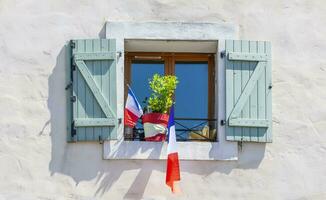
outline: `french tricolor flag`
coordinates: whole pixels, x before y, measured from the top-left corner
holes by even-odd
[[[174,107],[172,106],[170,111],[170,115],[168,123],[168,132],[167,141],[168,139],[167,153],[168,157],[167,158],[166,181],[166,184],[171,188],[172,192],[178,192],[179,189],[175,183],[175,182],[180,180],[180,176],[179,161],[177,147],[176,136],[174,118]]]
[[[124,115],[124,124],[132,128],[136,125],[137,121],[143,114],[143,113],[142,109],[133,92],[129,86],[128,87],[128,95],[125,108]]]

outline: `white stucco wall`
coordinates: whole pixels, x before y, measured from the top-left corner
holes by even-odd
[[[326,199],[326,103],[326,60],[325,56],[326,42],[326,3],[322,0],[280,1],[239,1],[229,0],[221,1],[169,0],[127,1],[83,0],[79,1],[47,0],[40,1],[32,0],[0,0],[0,159],[0,199],[141,199],[170,199],[174,197],[164,184],[165,176],[165,161],[144,160],[140,161],[122,161],[102,160],[102,146],[97,143],[66,144],[64,83],[65,77],[65,43],[72,38],[93,38],[106,36],[104,24],[107,20],[114,21],[173,21],[196,22],[227,22],[240,25],[240,39],[267,40],[272,41],[273,59],[273,144],[245,144],[238,155],[239,161],[181,161],[182,178],[181,187],[184,193],[176,197],[183,199]]]

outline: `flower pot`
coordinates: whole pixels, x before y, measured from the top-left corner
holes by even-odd
[[[157,141],[155,142],[165,141],[166,133],[168,122],[169,116],[168,114],[154,113],[147,113],[142,116],[142,120],[144,128],[145,138],[143,138],[147,141]]]

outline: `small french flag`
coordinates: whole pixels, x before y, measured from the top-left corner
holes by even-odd
[[[142,109],[136,97],[130,87],[128,85],[128,95],[125,108],[124,115],[124,124],[132,128],[136,125],[137,121],[143,114],[143,113]]]
[[[168,155],[167,160],[166,179],[166,183],[171,189],[173,193],[177,192],[181,192],[175,183],[175,182],[180,180],[180,176],[179,161],[177,147],[176,136],[174,118],[174,107],[172,106],[170,110],[170,115],[168,123],[168,134],[167,138],[168,140],[167,153]]]

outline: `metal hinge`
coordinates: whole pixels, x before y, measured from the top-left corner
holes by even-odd
[[[70,81],[65,88],[65,90],[68,90],[71,86],[72,88],[72,83],[73,85],[72,81]]]
[[[103,141],[102,136],[99,136],[98,139],[100,144],[103,144]]]
[[[242,140],[238,142],[239,151],[242,152],[243,150],[243,138],[240,139]]]
[[[75,41],[71,40],[70,42],[70,46],[71,48],[75,48]]]
[[[76,102],[76,96],[71,96],[70,98],[71,102]]]
[[[71,70],[74,71],[76,70],[76,64],[73,58],[72,57],[71,64]]]
[[[226,51],[224,49],[222,52],[221,50],[220,57],[223,58],[226,56]]]
[[[74,120],[71,124],[71,137],[73,141],[76,141],[76,138],[75,138],[77,130],[76,132],[76,130]]]
[[[116,52],[118,58],[122,57],[122,53],[123,52],[120,51]]]
[[[221,120],[220,123],[221,127],[222,126],[226,125],[226,120]]]

